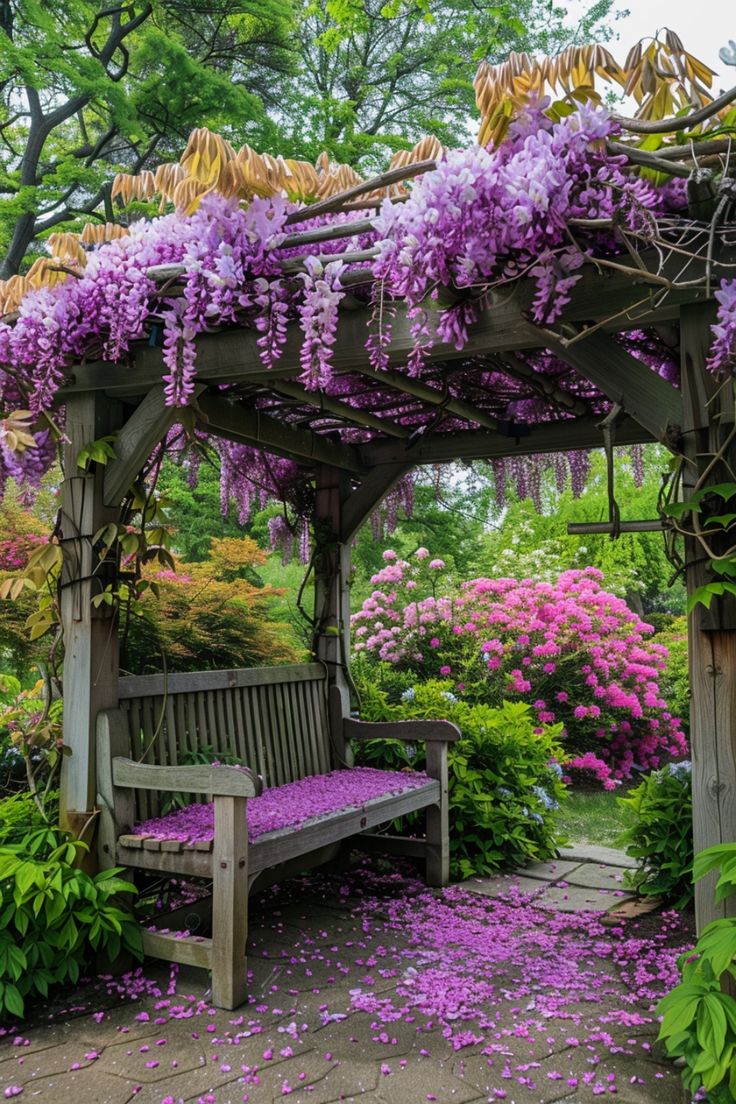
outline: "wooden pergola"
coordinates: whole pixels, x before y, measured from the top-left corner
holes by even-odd
[[[197,338],[196,420],[208,434],[251,445],[298,462],[315,481],[316,651],[345,702],[349,692],[345,672],[349,651],[349,579],[352,538],[362,523],[403,476],[415,466],[470,459],[512,457],[599,447],[602,443],[601,421],[615,403],[621,410],[614,429],[616,445],[659,441],[687,460],[691,484],[734,427],[732,396],[706,368],[716,304],[706,291],[704,244],[698,257],[641,253],[640,277],[589,264],[552,332],[529,321],[533,288],[522,281],[478,300],[478,317],[461,352],[446,344],[431,345],[421,381],[401,371],[414,345],[405,311],[397,307],[386,373],[372,369],[365,346],[368,308],[356,297],[343,302],[332,368],[346,390],[307,391],[299,381],[299,329],[292,323],[284,352],[275,369],[264,369],[252,330],[234,327]],[[177,411],[164,403],[161,349],[141,341],[125,366],[101,362],[74,367],[60,396],[66,404],[65,476],[62,494],[63,590],[65,741],[74,754],[63,763],[61,804],[66,823],[85,822],[96,801],[94,735],[97,712],[117,705],[118,655],[116,617],[106,605],[94,609],[90,599],[106,577],[92,536],[116,517],[126,490],[177,419]],[[725,599],[691,613],[689,627],[692,692],[692,746],[695,849],[736,838],[736,609]],[[643,329],[679,356],[682,382],[679,390],[624,348],[616,334]],[[111,432],[117,434],[116,459],[106,466],[77,470],[75,460],[82,446]],[[510,397],[544,400],[546,419],[533,425],[511,421],[504,415]],[[559,376],[530,369],[527,355],[547,351],[570,368],[563,388]],[[723,914],[725,905],[715,906],[711,878],[696,891],[699,925]],[[729,272],[733,249],[719,242],[712,263],[713,280]],[[686,572],[689,592],[703,582],[705,567],[691,547]],[[708,478],[722,479],[716,464]]]

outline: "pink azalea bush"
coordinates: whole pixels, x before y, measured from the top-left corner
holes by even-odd
[[[660,687],[668,650],[650,639],[653,630],[619,598],[602,588],[603,575],[595,567],[564,572],[554,584],[507,578],[477,578],[452,587],[443,575],[445,564],[420,548],[409,563],[390,550],[384,553],[385,567],[371,578],[375,589],[352,619],[356,653],[369,665],[384,664],[404,675],[404,690],[409,693],[414,678],[452,678],[459,692],[469,700],[498,704],[505,699],[526,701],[532,705],[539,725],[561,723],[568,767],[591,773],[608,790],[630,777],[633,769],[657,769],[665,755],[680,758],[688,753],[681,720],[669,711]]]

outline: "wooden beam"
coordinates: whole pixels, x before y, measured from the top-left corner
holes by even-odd
[[[309,391],[299,383],[283,380],[273,383],[270,389],[277,394],[289,397],[326,413],[331,413],[356,425],[376,430],[390,436],[406,438],[410,432],[387,419],[378,418],[368,410],[352,406],[338,398],[321,391]]]
[[[682,398],[680,392],[641,361],[630,354],[609,335],[596,331],[570,345],[554,341],[544,330],[544,342],[550,350],[614,402],[619,404],[625,412],[646,429],[655,440],[666,441],[674,429],[682,424]]]
[[[501,367],[504,372],[512,377],[527,383],[536,394],[566,411],[577,416],[583,416],[590,412],[587,404],[568,391],[560,387],[557,381],[543,373],[539,372],[526,362],[512,353],[500,354]]]
[[[275,454],[313,464],[327,463],[355,474],[361,474],[365,469],[356,447],[331,441],[328,437],[275,419],[240,403],[232,403],[222,396],[206,393],[201,396],[195,406],[200,428],[231,440],[260,447]]]
[[[410,448],[402,447],[398,442],[378,441],[362,448],[362,455],[368,465],[396,464],[402,461],[413,466],[462,460],[495,458],[601,447],[603,443],[599,416],[588,416],[529,427],[525,435],[516,437],[480,431],[471,431],[433,435]],[[653,435],[632,419],[626,419],[617,426],[615,443],[623,445],[652,442]]]
[[[704,300],[705,287],[664,288],[647,282],[647,271],[690,282],[705,278],[705,262],[701,259],[685,260],[678,254],[662,265],[658,252],[641,253],[644,270],[640,279],[623,272],[599,272],[589,263],[559,321],[570,323],[601,323],[610,333],[678,319],[679,305]],[[429,360],[441,361],[526,349],[547,345],[529,326],[528,315],[536,292],[530,281],[523,281],[510,292],[507,288],[489,295],[487,308],[478,307],[479,319],[468,328],[468,340],[462,351],[447,343],[438,343],[428,352]],[[203,382],[261,381],[300,376],[299,355],[303,335],[295,322],[288,327],[287,339],[281,359],[271,371],[260,362],[256,331],[240,328],[203,335],[197,339],[197,376]],[[120,395],[144,394],[162,381],[161,349],[142,343],[134,345],[127,365],[94,362],[73,366],[59,400],[76,391],[101,390]],[[332,360],[336,372],[371,367],[365,347],[367,311],[352,311],[342,313]],[[392,339],[387,350],[390,364],[403,365],[415,345],[405,307],[400,303],[392,323]],[[714,253],[713,280],[729,271],[724,266],[736,260],[736,250],[718,247]],[[428,304],[430,334],[436,327],[438,316],[436,306]]]
[[[623,533],[662,532],[663,524],[661,519],[639,520],[622,521],[616,526],[611,522],[584,522],[567,524],[567,535],[615,535],[615,532]]]
[[[118,506],[156,445],[161,442],[180,416],[177,408],[166,405],[162,386],[152,388],[117,434],[115,445],[116,458],[107,465],[104,480],[104,501],[106,506]],[[195,387],[195,398],[204,390],[203,384]]]
[[[361,526],[406,473],[411,470],[412,464],[399,462],[374,468],[365,478],[357,489],[352,491],[344,500],[342,504],[340,538],[344,544],[351,541]]]
[[[360,375],[367,377],[392,390],[415,398],[436,407],[442,407],[456,416],[491,430],[499,430],[499,420],[469,403],[452,396],[408,375],[388,369],[378,371],[366,365],[357,369]]]

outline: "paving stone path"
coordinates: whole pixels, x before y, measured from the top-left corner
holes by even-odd
[[[607,1023],[605,1048],[597,1043],[602,1009],[621,1009],[622,983],[608,979],[601,1005],[591,1006],[583,996],[534,1035],[521,1028],[529,1010],[512,999],[495,1006],[491,1049],[478,1042],[456,1049],[433,1017],[418,1012],[391,1020],[355,1007],[355,994],[367,980],[375,1000],[402,1003],[396,992],[402,967],[395,966],[405,948],[417,947],[411,933],[382,927],[380,907],[368,924],[355,899],[316,878],[279,898],[265,894],[253,908],[249,960],[252,971],[251,1004],[231,1014],[209,1007],[206,974],[147,962],[143,973],[123,984],[125,995],[116,992],[115,981],[75,995],[68,1009],[57,1011],[51,1020],[0,1036],[0,1096],[53,1104],[294,1104],[425,1104],[434,1100],[443,1104],[593,1104],[601,1096],[626,1104],[684,1104],[679,1075],[654,1044],[658,1026],[649,1015]],[[464,887],[485,898],[530,891],[536,904],[554,911],[591,910],[600,913],[631,901],[620,884],[627,858],[606,849],[569,849],[556,862],[536,865],[513,877],[470,880]],[[498,990],[518,984],[518,967],[496,977]]]

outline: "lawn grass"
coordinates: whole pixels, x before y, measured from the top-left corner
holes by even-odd
[[[622,832],[633,824],[634,817],[630,810],[619,807],[616,799],[623,794],[623,790],[612,792],[600,790],[588,790],[574,789],[560,811],[558,823],[561,833],[574,843],[598,844],[613,847],[620,846],[618,840]]]

